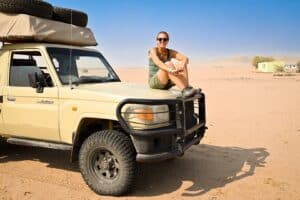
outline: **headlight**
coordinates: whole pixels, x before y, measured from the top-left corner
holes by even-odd
[[[148,105],[134,104],[130,104],[125,106],[124,106],[122,110],[123,116],[126,122],[129,124],[131,128],[136,129],[151,129],[163,127],[167,126],[170,124],[169,119],[169,109],[167,105]]]

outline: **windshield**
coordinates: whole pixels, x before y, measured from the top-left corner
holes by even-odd
[[[83,50],[62,48],[47,48],[48,53],[50,57],[58,75],[63,85],[64,84],[68,84],[73,83],[78,84],[99,83],[117,81],[121,81],[117,75],[112,68],[101,54],[97,52]]]

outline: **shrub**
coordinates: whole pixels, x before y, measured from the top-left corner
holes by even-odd
[[[275,68],[275,72],[284,72],[284,67],[279,65],[276,65]]]
[[[297,72],[300,73],[300,61],[298,61],[297,66]]]
[[[256,68],[258,68],[258,63],[265,62],[269,62],[274,61],[274,58],[272,57],[255,56],[252,61],[252,65]]]

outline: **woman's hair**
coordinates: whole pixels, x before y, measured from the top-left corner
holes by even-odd
[[[157,34],[157,38],[156,36],[157,39],[160,34],[165,34],[169,40],[169,34],[165,31],[161,31]]]

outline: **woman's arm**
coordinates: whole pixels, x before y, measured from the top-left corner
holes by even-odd
[[[184,63],[183,64],[183,65],[187,65],[189,62],[189,61],[188,57],[179,52],[170,49],[170,54],[171,58],[174,58]]]

